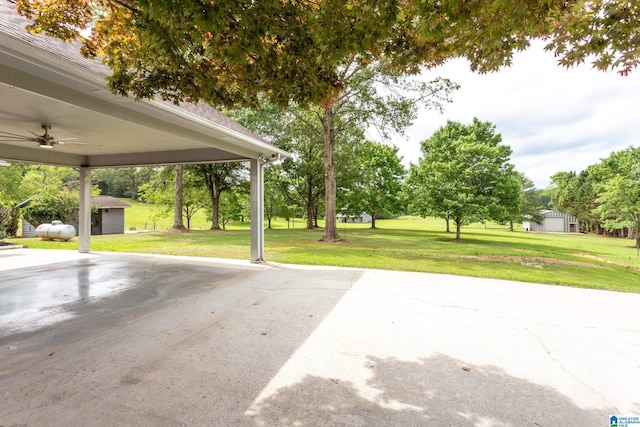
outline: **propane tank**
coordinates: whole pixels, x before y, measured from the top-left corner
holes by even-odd
[[[42,224],[37,227],[34,234],[38,237],[49,239],[59,239],[65,241],[72,239],[76,234],[76,230],[74,226],[62,223],[62,221],[55,220],[50,224]]]

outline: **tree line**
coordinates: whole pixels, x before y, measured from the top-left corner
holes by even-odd
[[[376,228],[377,218],[408,214],[443,218],[449,232],[449,220],[454,222],[458,240],[462,225],[470,222],[492,220],[511,225],[526,218],[535,221],[540,217],[539,190],[509,163],[511,150],[496,132],[493,124],[474,119],[471,124],[449,122],[421,143],[423,158],[406,169],[396,147],[365,139],[363,127],[350,126],[336,135],[337,208],[343,216],[371,215],[371,228]],[[95,169],[92,174],[93,193],[129,198],[162,206],[162,215],[185,218],[188,229],[195,213],[204,210],[211,221],[211,229],[224,229],[229,221],[244,221],[250,216],[248,167],[242,163],[210,164],[140,168]],[[323,151],[319,142],[320,134],[308,131],[317,117],[302,109],[294,109],[285,113],[266,102],[261,109],[238,109],[227,113],[248,127],[271,136],[272,141],[292,154],[281,162],[269,166],[265,172],[265,218],[269,229],[274,218],[282,218],[288,222],[294,218],[305,218],[307,229],[317,228],[324,211]],[[36,224],[58,219],[77,224],[77,173],[70,168],[15,164],[0,171],[0,182],[4,188],[0,199],[14,202],[30,198],[31,202],[24,210],[25,216]],[[174,224],[174,229],[186,226],[181,220]]]
[[[578,173],[562,171],[552,175],[549,191],[554,205],[557,209],[577,217],[582,231],[636,239],[636,247],[640,247],[640,148],[630,147],[623,150],[611,153],[608,157]]]

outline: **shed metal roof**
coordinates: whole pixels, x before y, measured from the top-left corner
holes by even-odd
[[[128,204],[113,197],[104,195],[100,195],[98,196],[92,197],[91,203],[95,206],[102,209],[123,208],[129,208],[132,206]]]

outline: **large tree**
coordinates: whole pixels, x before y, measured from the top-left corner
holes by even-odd
[[[184,231],[185,229],[183,222],[183,206],[184,202],[183,193],[183,165],[176,165],[174,168],[175,177],[174,186],[174,203],[173,222],[172,229],[179,231]]]
[[[488,210],[490,219],[501,224],[509,223],[509,231],[514,231],[514,219],[518,217],[522,200],[522,176],[511,166],[501,174],[499,179],[495,182],[493,192],[493,200]]]
[[[542,196],[543,190],[537,189],[533,181],[521,173],[519,173],[521,192],[520,202],[517,214],[511,221],[510,229],[513,230],[513,221],[521,222],[528,221],[537,224],[542,224],[544,218],[543,211],[545,208],[541,200]]]
[[[280,164],[271,166],[265,176],[265,180],[270,187],[277,190],[290,203],[300,208],[306,215],[308,229],[314,229],[314,212],[324,194],[323,155],[321,136],[318,132],[310,130],[309,124],[317,120],[317,116],[311,111],[302,109],[293,103],[285,110],[278,109],[274,104],[264,100],[258,109],[240,108],[225,112],[230,116],[248,128],[262,135],[280,148],[289,152],[292,156],[284,159]],[[275,207],[270,204],[271,210],[275,212]]]
[[[402,181],[405,175],[406,171],[398,154],[398,148],[370,141],[366,141],[356,147],[354,159],[351,165],[353,169],[357,171],[357,175],[353,180],[348,197],[349,209],[352,214],[369,213],[371,217],[371,228],[376,229],[376,218],[381,214],[393,215],[398,214],[402,208],[401,197]]]
[[[445,79],[439,79],[426,83],[411,81],[404,76],[387,70],[385,62],[379,62],[365,66],[359,65],[355,58],[353,62],[344,67],[342,78],[346,87],[317,114],[318,119],[315,123],[310,123],[310,127],[322,137],[324,162],[325,194],[325,227],[322,241],[333,241],[339,238],[336,225],[337,171],[335,148],[337,138],[353,129],[362,129],[375,128],[384,140],[392,133],[402,133],[416,118],[419,107],[442,109],[442,103],[448,101],[450,92],[459,86]]]
[[[257,120],[246,113],[234,115],[255,131],[265,130],[267,135],[276,135],[275,142],[282,148],[301,155],[290,161],[285,160],[283,169],[290,174],[294,165],[322,166],[321,176],[314,170],[304,170],[305,180],[299,182],[303,184],[308,221],[311,221],[310,209],[316,209],[319,204],[311,200],[312,182],[323,178],[325,219],[323,241],[333,241],[339,239],[336,224],[338,190],[339,180],[351,180],[350,175],[356,173],[348,162],[357,144],[364,140],[364,132],[373,128],[383,140],[391,135],[401,133],[415,120],[419,107],[440,109],[443,103],[449,100],[449,93],[458,86],[445,79],[436,79],[430,82],[411,81],[404,76],[390,70],[384,60],[363,67],[354,58],[343,70],[342,77],[347,85],[327,106],[301,109],[299,105],[292,104],[282,113],[273,110],[273,106],[262,104],[257,117],[264,117],[269,112],[278,115],[280,124],[275,132],[264,125],[255,126]],[[267,123],[275,124],[279,120],[267,119]],[[316,163],[317,155],[322,155],[321,163]],[[289,133],[282,134],[282,128],[289,129]],[[314,184],[315,189],[321,188]]]
[[[449,121],[429,138],[421,143],[423,155],[410,177],[415,194],[415,199],[420,201],[415,205],[422,216],[434,216],[453,219],[456,225],[456,239],[460,239],[461,226],[467,221],[491,219],[492,210],[503,202],[506,184],[513,176],[513,167],[509,162],[511,151],[510,147],[501,144],[501,135],[495,133],[495,126],[489,122],[482,122],[475,117],[471,124],[465,125],[458,122]]]
[[[211,202],[212,218],[211,230],[217,230],[221,229],[220,222],[220,205],[221,195],[225,192],[229,191],[246,179],[246,166],[241,163],[212,163],[210,164],[200,164],[188,166],[188,169],[193,173],[196,178],[207,190]]]
[[[558,172],[551,177],[551,183],[549,189],[552,196],[552,202],[555,209],[577,217],[579,221],[581,229],[586,232],[599,232],[602,230],[600,216],[595,211],[599,204],[598,200],[598,189],[602,180],[607,178],[602,174],[607,172],[599,165],[592,165],[577,174],[573,171],[569,172]]]

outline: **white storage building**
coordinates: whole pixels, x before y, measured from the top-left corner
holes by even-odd
[[[575,233],[580,231],[578,218],[568,214],[550,210],[544,211],[544,221],[539,225],[533,222],[523,222],[523,230],[527,231],[548,232],[556,232]]]

